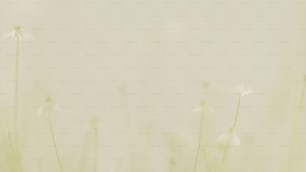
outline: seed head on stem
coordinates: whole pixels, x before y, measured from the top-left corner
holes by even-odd
[[[200,106],[193,111],[200,112],[201,117],[200,115],[199,127],[199,131],[197,143],[196,147],[196,151],[194,163],[193,168],[193,172],[196,172],[197,171],[198,163],[200,157],[200,153],[202,141],[202,132],[204,131],[202,131],[204,123],[204,115],[207,107],[207,103],[204,99],[200,104]]]
[[[234,120],[232,125],[225,133],[221,134],[218,138],[218,144],[222,150],[222,155],[220,164],[217,171],[220,172],[222,172],[224,169],[228,155],[228,151],[229,151],[231,146],[239,146],[240,144],[240,140],[237,133],[237,128],[239,116],[240,109],[241,103],[241,98],[244,96],[248,95],[253,92],[252,90],[247,88],[243,85],[240,85],[236,90],[238,94],[238,98],[235,116],[234,115]]]
[[[56,140],[54,127],[53,122],[53,113],[58,110],[58,105],[56,105],[51,97],[47,97],[45,100],[45,101],[39,111],[39,113],[42,113],[46,115],[48,119],[49,128],[53,145],[55,150],[56,158],[61,172],[64,172],[63,168],[63,164],[60,158],[59,151]]]
[[[219,144],[224,146],[226,144],[234,145],[236,146],[240,144],[240,140],[237,134],[237,128],[239,116],[240,112],[241,102],[242,97],[251,94],[253,91],[251,89],[247,88],[243,85],[241,85],[237,87],[235,92],[238,97],[238,98],[235,115],[234,116],[234,120],[232,125],[225,133],[220,135],[218,138],[218,142]]]
[[[16,25],[16,26],[6,33],[4,34],[3,35],[4,38],[18,40],[19,38],[20,42],[22,39],[22,41],[33,40],[33,36],[25,31],[25,29],[20,25]]]
[[[53,101],[52,97],[48,96],[42,104],[38,109],[38,114],[39,116],[46,115],[46,114],[48,110],[52,112],[56,112],[60,111],[61,107],[60,109],[60,106]]]

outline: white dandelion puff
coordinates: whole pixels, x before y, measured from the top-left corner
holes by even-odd
[[[51,137],[55,152],[57,161],[61,172],[64,172],[63,168],[63,164],[60,157],[59,150],[56,140],[55,131],[54,127],[53,120],[52,120],[54,112],[59,110],[59,106],[56,104],[55,104],[53,99],[49,96],[50,97],[47,97],[42,105],[39,109],[39,114],[42,115],[46,116],[48,120],[49,128]]]
[[[240,94],[241,96],[245,96],[250,94],[253,93],[253,90],[249,88],[248,89],[245,85],[241,84],[243,85],[240,85],[235,89],[236,93]]]
[[[20,48],[21,50],[21,40],[27,38],[29,38],[29,35],[24,33],[24,32],[23,28],[19,25],[17,25],[8,33],[3,35],[5,36],[3,37],[15,39],[14,40],[16,41],[16,46],[15,69],[15,73],[14,80],[15,78],[14,87],[14,128],[16,131],[18,121],[19,111],[19,75],[20,75],[19,73],[21,53]]]
[[[219,136],[217,140],[218,145],[222,153],[219,166],[218,167],[217,172],[223,172],[226,166],[226,163],[229,155],[229,151],[231,148],[232,147],[236,147],[240,145],[240,140],[237,133],[236,128],[232,127],[231,127],[224,133],[220,135]]]
[[[57,104],[55,103],[51,97],[47,97],[45,100],[38,109],[38,113],[37,111],[38,116],[41,116],[45,114],[49,111],[53,112],[57,112],[61,110],[61,107]]]
[[[213,106],[212,108],[206,101],[202,101],[198,106],[193,108],[192,111],[193,112],[197,113],[201,112],[205,112],[212,113],[214,112]]]
[[[27,41],[29,40],[33,40],[33,36],[25,31],[23,27],[19,25],[16,26],[11,30],[6,33],[3,34],[3,37],[7,39],[23,40]]]
[[[223,147],[228,146],[239,146],[240,144],[240,138],[238,136],[237,132],[235,128],[229,128],[226,132],[220,135],[219,136],[217,140],[219,146]]]
[[[229,128],[227,132],[223,134],[218,137],[218,141],[219,145],[227,145],[225,144],[232,145],[240,145],[240,140],[237,134],[236,128],[237,128],[239,116],[240,115],[241,101],[242,97],[249,94],[253,92],[251,89],[247,88],[243,85],[239,85],[241,86],[238,86],[236,90],[237,90],[238,94],[238,99],[236,107],[236,111],[234,117],[233,123],[231,127]]]
[[[221,148],[222,152],[222,156],[220,160],[220,164],[217,171],[219,172],[223,172],[224,168],[225,168],[227,159],[229,154],[229,151],[232,146],[239,146],[240,144],[240,139],[238,136],[236,129],[237,128],[241,103],[241,98],[244,96],[248,95],[253,92],[251,89],[247,88],[243,85],[240,85],[240,86],[236,88],[236,90],[238,94],[238,99],[236,108],[236,112],[235,114],[233,123],[231,127],[224,133],[218,136],[217,141],[219,147]]]

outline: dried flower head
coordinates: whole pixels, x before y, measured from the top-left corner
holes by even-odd
[[[196,112],[204,112],[205,111],[210,112],[214,112],[213,108],[208,104],[206,100],[202,100],[200,104],[191,111]]]
[[[38,115],[43,115],[48,111],[54,112],[55,111],[59,111],[60,109],[59,105],[53,102],[55,101],[49,96],[48,96],[39,108],[38,111]]]
[[[23,30],[21,26],[19,25],[18,25],[14,27],[14,31],[15,37],[22,36],[22,30]]]
[[[240,140],[237,133],[235,128],[232,127],[230,128],[224,133],[219,136],[217,141],[219,146],[223,147],[228,146],[239,146],[240,144]]]
[[[250,94],[253,93],[253,90],[249,88],[248,88],[244,85],[240,85],[236,88],[236,92],[242,96],[245,96]]]
[[[32,35],[29,34],[25,32],[24,31],[23,27],[19,25],[16,25],[12,30],[5,34],[4,35],[5,38],[16,39],[28,40],[32,40],[33,39]]]

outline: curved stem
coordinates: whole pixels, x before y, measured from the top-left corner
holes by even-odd
[[[55,137],[55,134],[53,125],[51,117],[51,111],[49,107],[48,109],[48,118],[50,131],[52,140],[55,150],[56,156],[60,169],[61,172],[65,171],[63,169],[62,163],[60,159],[58,148]]]
[[[199,130],[198,140],[196,154],[195,161],[194,163],[193,172],[196,172],[199,158],[201,145],[202,135],[203,122],[204,116],[204,112],[205,111],[201,110],[201,116]]]

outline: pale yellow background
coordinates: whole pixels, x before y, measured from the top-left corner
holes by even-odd
[[[47,96],[52,96],[61,109],[55,115],[55,127],[57,140],[65,171],[78,172],[83,164],[86,172],[92,172],[93,156],[91,128],[90,120],[94,117],[98,118],[99,137],[98,168],[100,172],[171,172],[170,159],[176,162],[173,172],[192,172],[197,143],[200,114],[192,111],[205,97],[214,112],[205,114],[201,152],[198,171],[212,172],[213,167],[220,161],[220,153],[216,146],[218,136],[232,124],[238,98],[233,93],[236,86],[243,83],[254,90],[253,94],[243,97],[238,129],[241,144],[230,151],[226,172],[285,172],[284,165],[288,161],[286,147],[289,143],[288,138],[303,86],[303,77],[306,72],[305,31],[306,27],[305,18],[306,1],[300,0],[107,0],[0,0],[0,34],[6,34],[16,25],[22,25],[25,32],[33,38],[22,41],[21,47],[20,106],[20,117],[24,139],[22,158],[24,172],[59,172],[45,117],[36,115],[39,107]],[[0,110],[1,144],[4,145],[6,138],[7,116],[13,115],[13,99],[15,48],[15,41],[1,37],[0,42]],[[305,172],[306,152],[305,148],[297,151],[288,171]],[[298,141],[290,144],[305,145],[305,119],[301,118],[302,128]],[[9,172],[5,156],[0,157],[0,172]],[[1,153],[7,148],[1,145]],[[208,88],[204,87],[206,82],[210,83]]]

